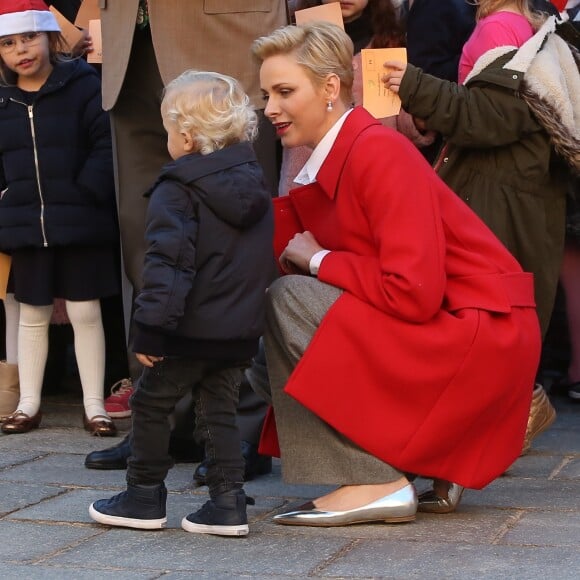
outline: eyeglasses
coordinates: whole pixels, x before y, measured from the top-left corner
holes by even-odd
[[[12,53],[16,50],[18,43],[18,38],[20,39],[20,43],[25,47],[33,46],[39,43],[43,37],[44,33],[42,32],[30,32],[19,35],[0,37],[0,52],[4,54]]]

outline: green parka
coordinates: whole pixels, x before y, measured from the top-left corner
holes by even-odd
[[[520,48],[500,47],[482,55],[463,86],[433,77],[409,64],[402,80],[399,93],[405,110],[414,116],[424,120],[427,128],[442,133],[446,142],[436,166],[440,176],[482,219],[520,262],[524,270],[534,272],[537,308],[543,333],[547,329],[554,301],[564,243],[565,223],[565,197],[569,166],[580,172],[580,79],[576,62],[568,45],[554,34],[556,20],[551,17],[534,37]]]

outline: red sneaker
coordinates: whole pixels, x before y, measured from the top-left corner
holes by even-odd
[[[105,399],[104,404],[105,409],[108,415],[113,418],[127,418],[131,416],[131,410],[129,406],[129,399],[134,390],[131,379],[127,378],[119,381],[114,384],[111,389],[111,395]]]

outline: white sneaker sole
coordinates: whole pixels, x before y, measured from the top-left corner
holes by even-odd
[[[107,411],[106,406],[105,409],[106,410],[109,417],[114,418],[127,418],[131,417],[132,413],[132,410],[124,411],[111,412]]]
[[[131,518],[127,518],[105,514],[98,511],[94,508],[92,503],[89,508],[89,514],[92,519],[99,523],[107,525],[140,529],[161,529],[166,528],[167,518],[144,520]]]
[[[209,534],[225,536],[246,536],[249,532],[249,527],[247,524],[243,525],[233,526],[207,525],[194,523],[190,521],[185,517],[182,520],[181,525],[184,530],[191,533]]]

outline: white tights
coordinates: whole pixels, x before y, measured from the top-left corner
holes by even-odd
[[[105,366],[105,340],[99,301],[70,301],[66,300],[66,309],[74,331],[74,348],[83,391],[83,402],[86,415],[90,419],[97,415],[107,415],[104,408],[103,389]],[[20,319],[18,333],[18,358],[20,385],[20,398],[18,409],[32,417],[39,411],[44,371],[48,354],[48,332],[53,306],[34,306],[20,303]]]

